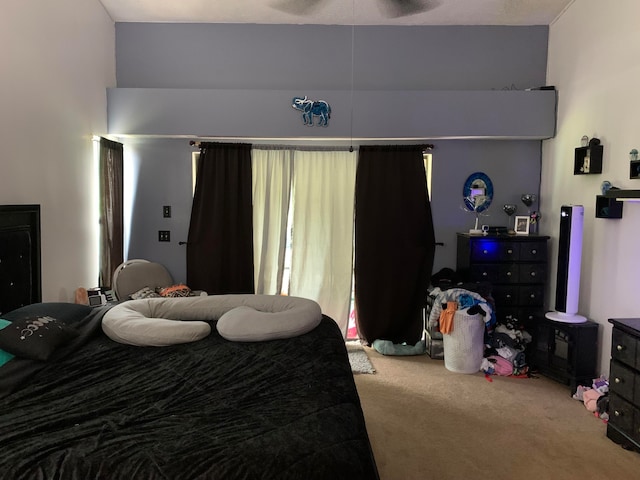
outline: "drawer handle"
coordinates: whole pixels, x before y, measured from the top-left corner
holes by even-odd
[[[531,272],[530,275],[531,277],[535,277],[536,276],[536,272]]]
[[[530,252],[535,255],[536,253],[537,255],[537,250],[535,249],[534,249]]]
[[[536,295],[532,293],[531,295],[530,293],[530,298],[532,299],[536,298]]]
[[[619,351],[623,351],[624,350],[624,346],[622,345],[617,345],[616,349]]]
[[[488,250],[484,249],[486,250],[483,250],[483,254],[488,254],[489,253]]]
[[[614,383],[619,384],[623,381],[618,377],[617,376],[614,380]]]
[[[507,276],[509,276],[509,277],[513,274],[511,272],[507,272]]]
[[[508,254],[512,254],[513,252],[513,250],[512,249],[508,249],[507,252]]]
[[[486,272],[482,272],[482,276],[484,277],[488,276],[488,273]]]
[[[615,410],[614,413],[615,416],[618,417],[622,416],[622,412],[621,412],[617,410]]]
[[[506,297],[508,299],[512,298],[511,297],[511,294],[507,294]]]

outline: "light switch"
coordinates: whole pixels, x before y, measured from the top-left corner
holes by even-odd
[[[167,206],[163,206],[163,217],[166,218],[170,218],[171,216],[171,206],[165,205]]]

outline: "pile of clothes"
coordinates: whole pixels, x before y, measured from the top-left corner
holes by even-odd
[[[524,329],[516,318],[508,316],[498,324],[496,320],[494,301],[490,294],[490,289],[485,288],[481,293],[470,291],[462,286],[442,290],[438,287],[434,288],[430,294],[434,299],[429,316],[428,328],[435,329],[444,334],[450,333],[454,327],[452,321],[455,311],[466,309],[468,314],[480,313],[485,319],[484,353],[480,370],[487,375],[520,376],[529,376],[529,368],[525,354],[525,350],[532,340],[531,334]]]
[[[607,423],[609,416],[608,412],[609,404],[609,398],[608,394],[609,390],[609,383],[607,378],[602,376],[593,380],[591,386],[585,386],[581,385],[577,386],[576,393],[572,396],[575,399],[583,402],[585,407],[597,417]]]
[[[527,346],[532,340],[531,334],[521,327],[518,320],[511,316],[507,316],[504,322],[497,324],[492,331],[487,332],[484,357],[482,362],[481,369],[486,375],[519,376],[528,376],[529,372],[529,368],[527,362],[525,352]]]
[[[431,291],[430,295],[434,296],[435,300],[429,314],[428,328],[436,328],[442,333],[448,333],[453,329],[452,320],[455,311],[459,310],[472,309],[469,314],[480,313],[485,319],[485,324],[488,329],[495,323],[495,315],[493,305],[490,303],[479,293],[462,288],[451,288],[444,291],[437,287]]]

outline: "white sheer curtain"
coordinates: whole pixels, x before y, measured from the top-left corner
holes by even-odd
[[[291,186],[293,152],[289,150],[262,149],[252,148],[253,215],[254,265],[255,290],[257,294],[265,294],[274,295],[281,294],[287,234],[287,223]]]
[[[347,333],[352,277],[355,181],[357,153],[345,151],[304,151],[296,150],[294,160],[293,191],[293,223],[290,295],[314,299],[319,303],[324,313],[334,319],[345,337]]]

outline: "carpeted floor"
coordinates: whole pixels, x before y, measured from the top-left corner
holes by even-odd
[[[572,398],[568,387],[545,377],[525,379],[493,376],[491,383],[481,374],[461,374],[447,371],[442,360],[432,360],[426,355],[406,357],[383,356],[373,349],[364,347],[377,374],[354,376],[365,416],[368,431],[381,480],[444,480],[451,479],[488,480],[574,480],[631,479],[640,478],[640,454],[625,450],[606,437],[606,425],[585,408],[583,403]]]

